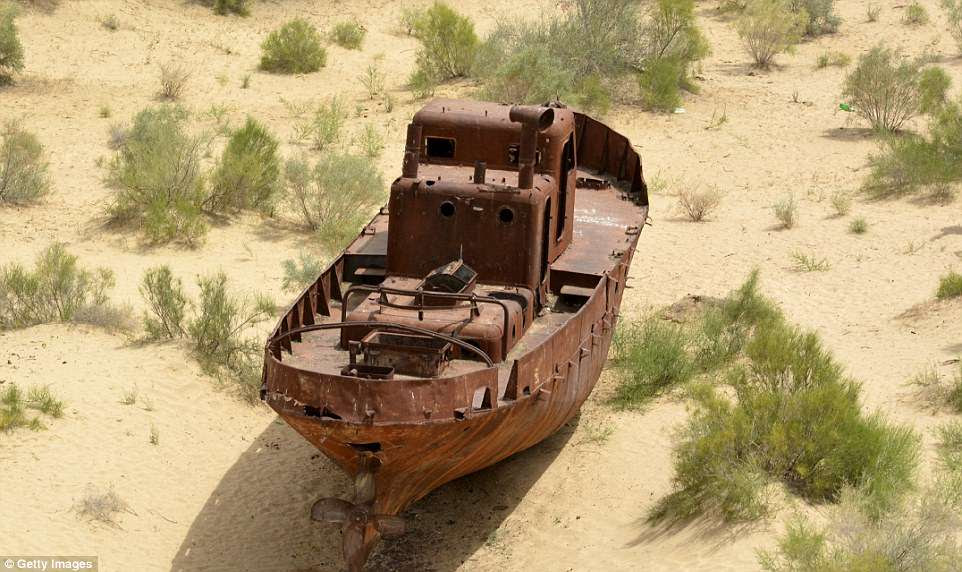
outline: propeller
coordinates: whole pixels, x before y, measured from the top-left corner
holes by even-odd
[[[375,498],[375,483],[374,472],[380,463],[372,455],[362,459],[361,468],[354,480],[354,503],[338,498],[323,498],[315,502],[311,511],[312,519],[319,522],[338,523],[342,525],[342,548],[350,571],[361,571],[376,534],[386,537],[392,537],[404,534],[405,524],[402,518],[394,515],[373,513],[373,502]]]

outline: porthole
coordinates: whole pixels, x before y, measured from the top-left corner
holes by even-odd
[[[451,218],[455,213],[455,205],[450,201],[445,201],[440,204],[439,211],[440,215],[445,218]]]
[[[498,212],[498,217],[500,222],[504,224],[510,224],[513,222],[515,215],[514,211],[509,207],[504,206],[500,208]]]

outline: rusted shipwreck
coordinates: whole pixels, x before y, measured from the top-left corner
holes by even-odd
[[[404,532],[399,512],[443,483],[493,464],[546,438],[573,416],[590,393],[603,368],[636,245],[647,216],[648,202],[641,161],[628,139],[598,121],[558,103],[527,107],[439,98],[418,111],[408,127],[401,176],[392,183],[389,202],[338,257],[289,307],[266,344],[262,397],[289,424],[354,478],[354,499],[319,499],[311,509],[314,520],[341,523],[344,555],[349,570],[361,570],[377,539]]]

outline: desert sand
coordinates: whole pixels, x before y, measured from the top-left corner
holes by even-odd
[[[935,0],[922,0],[934,21],[924,28],[905,27],[898,2],[884,2],[880,22],[866,23],[864,0],[839,1],[840,33],[804,43],[769,72],[753,72],[729,20],[716,14],[714,2],[699,2],[698,17],[713,49],[699,71],[701,94],[686,96],[684,114],[657,115],[619,104],[603,119],[636,144],[649,179],[668,183],[651,196],[651,224],[642,235],[623,309],[625,317],[639,317],[688,294],[722,296],[759,267],[764,293],[778,302],[793,321],[820,334],[850,375],[864,383],[864,406],[916,428],[926,440],[926,467],[932,466],[932,428],[947,416],[921,407],[905,383],[915,372],[962,354],[962,301],[932,303],[939,275],[962,266],[961,204],[938,206],[910,199],[876,202],[857,198],[851,216],[834,218],[829,200],[834,191],[857,191],[877,142],[863,124],[837,110],[844,69],[815,69],[816,54],[831,48],[855,57],[882,39],[914,55],[931,48],[960,91],[962,64]],[[192,288],[194,276],[221,268],[237,286],[268,293],[283,305],[281,261],[311,247],[310,236],[251,214],[213,226],[200,248],[144,247],[134,233],[103,228],[103,209],[110,196],[98,159],[109,156],[108,127],[155,102],[159,64],[176,60],[192,71],[183,104],[201,113],[214,104],[227,106],[234,125],[251,113],[282,138],[285,157],[306,150],[289,142],[294,123],[284,101],[305,105],[337,93],[368,109],[348,122],[353,133],[369,122],[384,131],[387,147],[379,165],[388,181],[399,173],[405,122],[419,106],[402,86],[414,62],[417,42],[397,33],[400,1],[256,2],[250,18],[220,17],[200,5],[175,1],[66,0],[53,12],[26,10],[18,22],[26,53],[26,71],[15,86],[0,89],[0,121],[20,118],[47,148],[54,191],[37,206],[0,208],[0,263],[27,262],[53,241],[61,241],[88,266],[107,266],[117,274],[113,300],[143,310],[137,286],[145,268],[165,263]],[[66,416],[39,433],[23,430],[0,437],[0,554],[96,554],[103,570],[338,570],[341,560],[337,527],[309,522],[308,509],[314,499],[348,493],[350,483],[335,467],[263,406],[250,407],[220,390],[176,344],[144,346],[88,326],[47,325],[0,333],[0,383],[46,384],[67,403]],[[668,396],[637,412],[616,411],[604,403],[614,381],[606,372],[580,416],[551,439],[492,468],[443,486],[408,510],[409,533],[381,544],[370,567],[385,570],[757,570],[756,550],[771,547],[795,509],[818,513],[822,508],[785,505],[773,518],[746,528],[693,526],[666,534],[645,525],[646,510],[670,490],[672,431],[687,418],[684,403]],[[269,31],[297,14],[325,30],[342,18],[356,16],[368,30],[362,52],[328,46],[328,66],[306,76],[274,76],[256,71],[260,43]],[[450,2],[472,17],[481,35],[499,19],[557,13],[564,2]],[[80,521],[72,507],[90,489],[113,490],[131,506],[112,526]],[[715,184],[725,196],[708,222],[690,223],[679,213],[675,192]],[[390,114],[368,100],[357,74],[380,53],[396,106]],[[800,222],[791,230],[778,230],[770,205],[792,192],[799,202]],[[793,250],[816,254],[832,264],[827,272],[797,273],[790,268]],[[154,407],[121,405],[121,394],[135,385]],[[846,229],[856,215],[869,221],[869,232],[856,237]],[[103,14],[117,14],[121,29],[109,33],[97,20]],[[468,82],[442,87],[438,95],[471,93]],[[727,124],[707,130],[713,114],[727,113]],[[159,431],[159,445],[147,442],[151,425]],[[605,442],[591,438],[608,427],[613,432]],[[110,105],[111,119],[97,116],[101,105]],[[239,88],[245,74],[251,74],[250,89]]]

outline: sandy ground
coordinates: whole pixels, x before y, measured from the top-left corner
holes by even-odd
[[[962,86],[962,66],[934,0],[923,1],[935,21],[923,29],[903,26],[898,4],[885,2],[880,22],[865,23],[865,1],[840,1],[841,33],[803,44],[770,73],[753,73],[729,23],[702,1],[698,16],[714,50],[700,70],[702,93],[685,100],[686,113],[667,116],[616,106],[605,119],[637,144],[649,178],[668,182],[666,190],[652,196],[652,225],[644,231],[624,312],[635,317],[690,293],[720,296],[739,284],[753,267],[762,269],[763,289],[799,324],[818,331],[854,377],[864,382],[864,404],[923,432],[931,466],[931,428],[945,418],[921,407],[904,382],[921,368],[962,354],[962,302],[932,304],[938,276],[962,265],[960,205],[935,206],[911,200],[855,203],[852,216],[833,219],[829,198],[835,191],[855,191],[866,173],[865,160],[877,145],[861,124],[836,111],[843,69],[814,70],[815,55],[830,48],[855,56],[883,38],[915,55],[930,45],[957,84]],[[315,498],[346,493],[349,483],[333,466],[264,407],[250,408],[218,390],[177,345],[140,346],[92,328],[49,325],[0,334],[0,383],[47,384],[68,403],[65,417],[39,433],[22,431],[0,438],[0,554],[98,554],[103,570],[336,570],[340,563],[338,531],[308,522],[307,509]],[[53,241],[62,241],[87,264],[109,266],[117,275],[114,300],[142,309],[136,286],[145,268],[164,262],[189,284],[195,275],[220,268],[246,289],[268,292],[283,304],[280,261],[310,246],[310,237],[250,215],[215,226],[199,249],[143,248],[136,235],[103,229],[101,215],[109,195],[97,159],[108,156],[107,127],[154,102],[159,63],[180,61],[192,71],[184,103],[199,112],[225,104],[235,124],[251,113],[287,140],[294,124],[284,102],[311,103],[336,93],[368,109],[349,122],[352,132],[371,122],[386,134],[387,148],[380,165],[388,181],[399,171],[404,124],[417,105],[401,87],[413,63],[417,43],[396,33],[400,2],[256,2],[253,18],[222,18],[197,5],[179,2],[67,0],[53,13],[27,11],[18,22],[27,53],[26,74],[16,86],[0,90],[0,120],[19,119],[48,146],[54,191],[40,206],[0,209],[0,263],[27,262]],[[376,570],[757,570],[756,549],[770,547],[792,509],[747,529],[694,526],[668,534],[645,526],[645,512],[671,487],[671,430],[686,419],[685,406],[667,397],[642,412],[615,412],[602,403],[612,381],[606,374],[582,414],[553,438],[499,465],[445,486],[411,508],[409,534],[382,545],[371,561]],[[259,44],[269,31],[296,14],[325,29],[340,18],[355,15],[369,31],[361,53],[329,46],[328,68],[308,76],[280,77],[256,72]],[[452,2],[486,31],[497,19],[556,12],[558,4],[517,1]],[[79,520],[72,508],[87,491],[113,488],[131,507],[112,527]],[[715,184],[726,196],[710,222],[690,224],[677,212],[675,191]],[[391,114],[368,102],[356,75],[380,53],[397,106]],[[791,192],[800,203],[800,223],[792,230],[777,230],[770,205]],[[790,269],[794,249],[824,257],[832,264],[827,272],[797,273]],[[135,385],[154,407],[120,405],[121,394]],[[122,28],[113,34],[100,27],[98,15],[117,14]],[[855,215],[868,220],[869,233],[857,237],[846,230]],[[706,130],[713,115],[725,112],[729,121],[718,129]],[[305,149],[285,142],[284,155],[295,156]],[[159,431],[159,445],[147,443],[151,426]],[[110,105],[111,119],[97,116],[101,105]],[[468,87],[455,85],[440,92],[456,94]],[[251,74],[250,89],[239,89],[245,74]],[[607,442],[591,439],[611,428]]]

